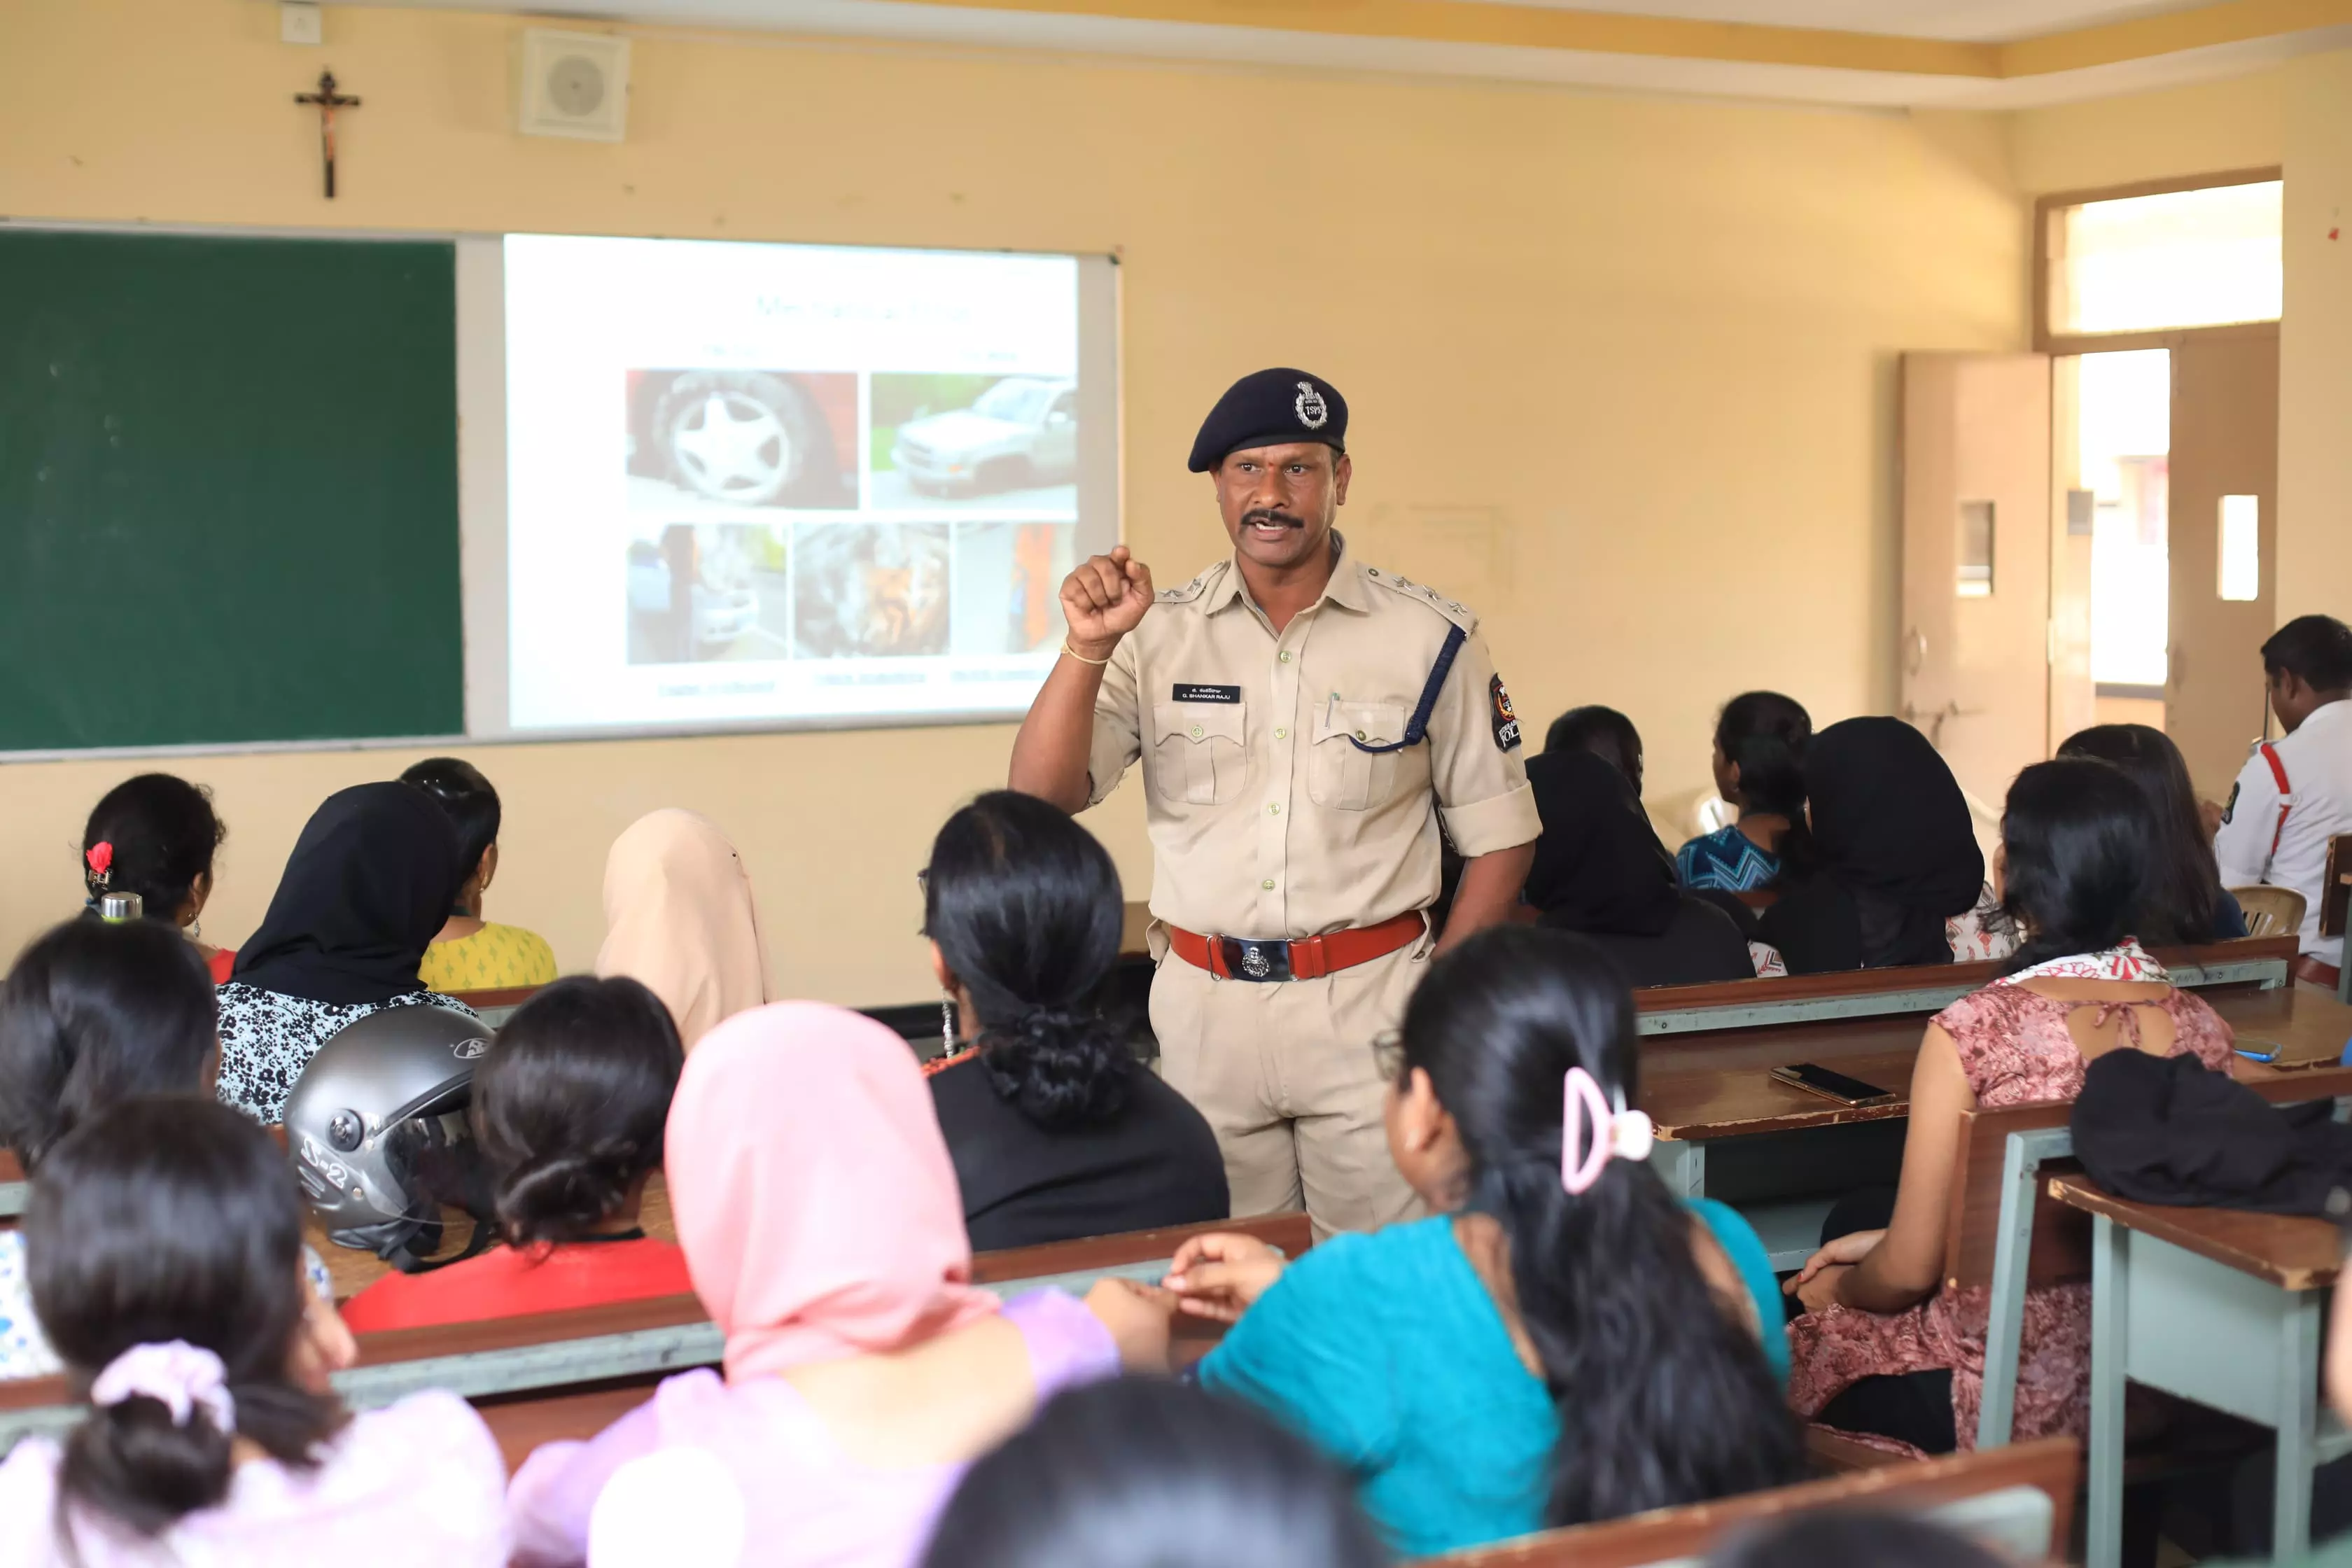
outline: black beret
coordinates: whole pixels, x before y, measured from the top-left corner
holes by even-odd
[[[1328,382],[1295,368],[1273,368],[1252,374],[1234,383],[1216,403],[1199,431],[1189,459],[1191,472],[1211,471],[1234,450],[1317,441],[1343,453],[1348,416],[1347,401]]]

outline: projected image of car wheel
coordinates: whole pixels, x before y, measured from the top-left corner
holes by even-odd
[[[747,372],[694,372],[679,377],[663,398],[654,418],[655,432],[677,481],[711,500],[750,506],[775,504],[818,494],[829,498],[841,488],[831,437],[821,416],[800,390],[776,376]]]

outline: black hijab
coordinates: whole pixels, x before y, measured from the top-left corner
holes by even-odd
[[[1985,868],[1965,799],[1948,765],[1918,730],[1896,719],[1875,717],[1846,720],[1816,733],[1804,758],[1810,823],[1805,863],[1784,871],[1785,894],[1760,921],[1762,939],[1780,948],[1792,973],[1952,962],[1944,921],[1970,909],[1981,895]]]
[[[1549,925],[1580,931],[1656,935],[1672,924],[1681,905],[1671,858],[1660,843],[1626,777],[1591,751],[1548,752],[1527,760],[1527,774],[1543,826],[1523,895]]]
[[[260,928],[239,951],[232,979],[273,992],[329,1004],[379,1004],[422,989],[417,972],[425,950],[445,921],[462,879],[457,832],[436,800],[413,785],[389,782],[357,785],[331,795],[312,816],[297,841]]]

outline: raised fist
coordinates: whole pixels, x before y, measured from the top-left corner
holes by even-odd
[[[1059,595],[1068,629],[1070,647],[1084,658],[1107,658],[1125,634],[1133,630],[1155,602],[1150,570],[1121,545],[1108,554],[1093,556],[1078,565],[1065,581]]]

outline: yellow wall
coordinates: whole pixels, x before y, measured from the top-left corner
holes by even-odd
[[[2038,195],[2278,164],[2284,146],[2280,69],[2161,91],[2021,111],[2008,117],[2010,154],[2016,185],[2024,193]]]
[[[629,142],[617,147],[519,138],[509,130],[508,54],[518,19],[432,11],[329,8],[324,51],[278,44],[276,7],[248,0],[79,0],[0,8],[0,212],[49,217],[411,229],[536,229],[1123,252],[1128,537],[1167,581],[1181,581],[1224,548],[1204,484],[1181,471],[1196,420],[1233,375],[1269,363],[1302,363],[1336,380],[1355,410],[1356,495],[1343,520],[1370,558],[1439,584],[1483,610],[1502,667],[1534,727],[1575,700],[1622,705],[1645,730],[1656,795],[1702,784],[1712,710],[1734,690],[1764,682],[1798,693],[1824,721],[1891,701],[1895,556],[1891,457],[1894,356],[1904,348],[2015,348],[2024,342],[2024,227],[1992,121],[1613,97],[1519,87],[639,33]],[[926,994],[912,878],[938,821],[959,797],[1001,780],[1011,731],[992,728],[474,750],[509,800],[505,868],[489,912],[544,930],[568,966],[593,955],[604,847],[634,814],[664,803],[700,807],[735,833],[757,878],[779,975],[792,992],[865,1004]],[[404,765],[405,753],[189,759],[173,766],[215,786],[232,833],[208,937],[235,942],[253,927],[302,816],[329,789]],[[127,763],[12,766],[0,820],[0,950],[72,907],[80,815]],[[319,198],[315,119],[288,101],[327,62],[366,105],[347,118],[341,201]],[[1149,875],[1132,785],[1099,815],[1134,889]]]
[[[2281,621],[2315,611],[2352,620],[2352,50],[2294,60],[2283,72],[2285,132],[2285,300],[2281,331],[2281,409],[2277,612]]]

